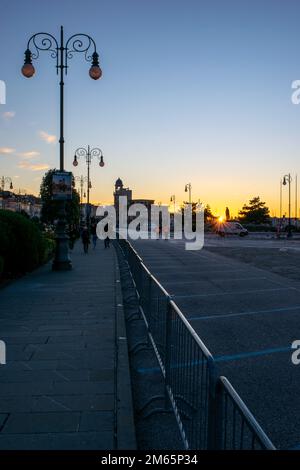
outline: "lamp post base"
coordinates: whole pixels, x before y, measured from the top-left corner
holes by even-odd
[[[53,271],[64,271],[72,269],[72,265],[71,261],[69,257],[69,238],[66,232],[65,206],[66,204],[62,201],[59,217],[57,224],[56,231],[56,244],[55,257],[53,261],[52,268]]]
[[[53,271],[63,271],[70,270],[72,269],[72,265],[71,261],[69,257],[69,251],[68,247],[69,241],[68,237],[65,234],[64,238],[60,237],[56,239],[56,248],[55,257],[53,261],[52,268]]]

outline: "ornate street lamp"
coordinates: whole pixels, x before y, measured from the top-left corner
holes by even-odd
[[[12,190],[13,190],[13,188],[12,179],[9,177],[2,176],[1,179],[1,187],[2,193],[5,189],[5,185],[8,184],[9,184],[9,189]]]
[[[80,204],[84,203],[83,202],[83,197],[86,197],[85,194],[84,190],[83,192],[84,184],[85,183],[87,183],[88,179],[88,178],[82,175],[80,176],[76,176],[75,175],[74,180],[79,182],[80,188]]]
[[[86,194],[83,188],[84,188],[84,184],[88,182],[88,178],[82,175],[80,176],[75,176],[74,178],[75,182],[78,181],[80,186],[80,220],[82,220],[82,212],[83,198],[87,197],[86,196]]]
[[[174,211],[174,215],[175,215],[176,205],[176,199],[175,195],[172,195],[170,198],[170,200],[171,204],[173,202]]]
[[[187,183],[185,186],[185,192],[189,192],[189,204],[191,204],[191,193],[192,187],[191,183]]]
[[[3,193],[5,189],[6,184],[9,184],[9,189],[12,190],[13,190],[13,188],[12,179],[10,177],[2,176],[0,180],[1,184],[2,200],[2,209],[4,209],[4,202]]]
[[[287,236],[288,238],[292,237],[291,220],[291,185],[292,179],[290,173],[286,175],[284,175],[282,183],[284,186],[288,184],[289,190],[289,214],[288,231]]]
[[[86,161],[87,167],[87,213],[86,218],[87,224],[89,227],[90,215],[90,203],[89,205],[90,197],[90,190],[92,187],[90,177],[90,165],[93,158],[94,157],[98,158],[100,167],[104,167],[105,163],[104,162],[102,150],[98,148],[91,149],[89,145],[87,148],[79,148],[75,151],[73,163],[74,167],[78,166],[78,158],[84,157]]]
[[[60,38],[60,44],[52,34],[46,33],[36,33],[28,40],[24,63],[22,70],[23,77],[30,78],[35,74],[35,69],[31,61],[38,58],[40,51],[48,51],[51,57],[56,59],[56,66],[57,72],[60,76],[60,136],[59,140],[60,148],[60,172],[64,172],[64,88],[64,82],[63,77],[67,72],[69,67],[68,62],[73,57],[74,53],[80,52],[84,54],[86,60],[92,64],[89,70],[89,75],[92,79],[97,80],[102,76],[102,72],[99,66],[99,56],[96,50],[96,45],[94,40],[89,35],[80,33],[71,36],[65,42],[63,28],[61,25]],[[61,201],[59,215],[56,230],[56,252],[53,267],[54,270],[69,270],[72,266],[69,256],[68,239],[66,232],[66,220],[65,201]]]

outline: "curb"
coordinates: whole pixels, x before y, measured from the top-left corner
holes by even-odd
[[[118,260],[115,248],[114,249],[115,261],[115,274],[116,318],[115,336],[116,346],[116,427],[116,448],[123,450],[134,450],[137,448],[135,431],[133,407],[132,394],[127,338],[123,305],[123,300]]]

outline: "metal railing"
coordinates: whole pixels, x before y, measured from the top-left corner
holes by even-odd
[[[119,245],[129,265],[131,273],[139,300],[139,308],[147,329],[149,339],[154,349],[164,381],[165,393],[165,405],[166,409],[171,405],[177,422],[185,449],[264,449],[275,450],[274,446],[227,378],[217,374],[214,358],[168,293],[151,273],[144,264],[142,259],[127,240],[118,238]]]

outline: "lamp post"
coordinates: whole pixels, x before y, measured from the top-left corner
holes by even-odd
[[[176,199],[175,195],[172,195],[170,198],[170,202],[173,202],[173,207],[174,213],[175,215],[176,203]]]
[[[1,179],[1,187],[2,193],[5,189],[5,185],[8,184],[9,184],[9,189],[12,190],[13,188],[12,179],[9,177],[2,176]]]
[[[80,188],[80,204],[81,208],[80,213],[80,220],[82,217],[82,213],[83,197],[86,197],[86,195],[83,189],[84,187],[84,183],[87,183],[88,179],[82,175],[80,176],[76,176],[75,175],[74,180],[79,182]]]
[[[297,229],[298,223],[298,191],[298,182],[297,173],[295,176],[295,225]]]
[[[79,182],[80,188],[80,204],[84,203],[83,202],[83,197],[86,197],[85,194],[84,190],[83,192],[84,183],[87,183],[88,179],[88,178],[81,175],[82,176],[76,176],[75,175],[74,180]]]
[[[280,180],[280,216],[279,214],[280,221],[280,225],[282,221],[282,219],[281,221],[282,217],[282,185],[283,183],[281,178]]]
[[[286,175],[284,175],[282,183],[285,186],[287,183],[289,187],[289,214],[288,219],[289,217],[288,228],[288,232],[287,236],[289,239],[292,235],[291,228],[291,183],[292,179],[290,173]]]
[[[9,189],[12,190],[13,190],[13,188],[12,179],[10,177],[2,176],[0,182],[1,180],[1,184],[2,200],[2,208],[3,210],[5,206],[4,203],[3,193],[5,189],[6,184],[9,184]]]
[[[99,66],[99,56],[96,50],[96,45],[94,40],[87,34],[78,33],[71,36],[65,42],[63,28],[61,25],[60,36],[60,43],[52,34],[46,33],[37,33],[30,37],[27,44],[27,48],[25,52],[25,60],[22,69],[22,74],[27,78],[31,78],[35,73],[35,69],[32,63],[32,59],[38,59],[40,51],[48,51],[51,57],[56,59],[56,66],[57,72],[60,76],[60,135],[59,139],[60,149],[60,171],[64,173],[64,72],[66,76],[69,67],[68,62],[73,57],[74,53],[80,52],[84,53],[86,60],[92,63],[88,73],[92,79],[97,80],[102,76],[102,72]],[[68,238],[66,232],[66,220],[65,201],[60,201],[60,208],[56,230],[56,251],[53,266],[53,270],[68,270],[72,268],[71,262],[69,257]]]
[[[106,164],[104,162],[102,150],[96,147],[91,149],[89,144],[87,148],[79,148],[75,151],[73,163],[75,167],[78,165],[78,158],[84,157],[86,161],[87,167],[87,210],[86,221],[89,228],[90,216],[90,190],[92,187],[90,179],[90,168],[91,162],[94,157],[98,158],[100,167],[102,167]]]
[[[192,201],[191,194],[192,187],[191,183],[187,183],[185,186],[185,192],[189,192],[189,203],[190,205]]]

